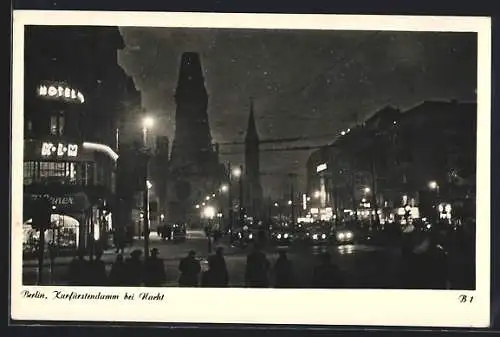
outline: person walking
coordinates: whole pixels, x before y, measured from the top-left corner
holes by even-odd
[[[157,248],[153,248],[151,251],[151,256],[146,260],[145,267],[145,286],[158,287],[162,285],[166,280],[166,276],[164,263],[162,259],[158,258],[159,252]]]
[[[245,282],[247,287],[265,288],[269,286],[268,274],[270,266],[270,264],[265,254],[261,250],[259,245],[255,242],[253,251],[247,256],[246,268],[245,275]]]
[[[182,287],[197,287],[199,283],[199,275],[201,268],[199,261],[196,258],[196,252],[192,250],[188,252],[188,256],[182,259],[179,265],[180,276],[179,279],[179,285]]]
[[[289,259],[285,251],[280,251],[279,256],[276,262],[274,267],[275,277],[275,288],[290,288],[293,284],[293,272],[292,263]]]

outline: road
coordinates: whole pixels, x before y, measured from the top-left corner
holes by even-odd
[[[313,269],[317,263],[318,255],[322,252],[327,251],[331,254],[333,262],[340,267],[350,288],[364,288],[385,289],[398,287],[397,267],[400,262],[400,250],[394,247],[361,244],[341,246],[299,246],[283,247],[271,246],[264,250],[269,260],[273,265],[278,256],[278,249],[286,249],[289,257],[293,264],[295,285],[299,288],[308,287],[311,281]],[[186,242],[180,243],[163,242],[153,235],[151,239],[150,248],[158,248],[165,265],[167,280],[165,286],[177,286],[177,281],[179,277],[178,266],[180,259],[186,256],[189,250],[195,250],[203,263],[208,255],[208,243],[202,232],[191,232]],[[229,273],[231,287],[242,287],[244,283],[244,274],[246,262],[246,256],[249,252],[249,248],[244,249],[231,246],[224,242],[220,245],[225,247],[226,262]],[[64,285],[70,257],[58,259],[52,269],[52,279],[48,262],[44,274],[44,279],[53,284]],[[36,260],[24,261],[23,272],[23,283],[27,285],[36,284],[38,272]],[[105,251],[103,259],[106,263],[109,271],[116,255],[113,250]],[[141,240],[137,240],[132,247],[127,248],[126,255],[133,249],[142,248],[143,244]],[[463,268],[455,261],[457,274],[463,273]]]

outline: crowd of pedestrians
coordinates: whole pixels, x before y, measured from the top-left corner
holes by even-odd
[[[129,257],[125,259],[122,253],[118,254],[108,274],[105,264],[102,260],[102,252],[97,252],[92,260],[88,260],[82,252],[77,255],[70,264],[67,278],[70,285],[117,286],[137,286],[160,287],[166,284],[166,272],[164,262],[159,256],[159,249],[153,248],[148,258],[141,259],[143,252],[138,249],[131,252]],[[245,273],[245,287],[263,288],[267,287],[286,288],[293,288],[296,283],[292,261],[288,257],[286,251],[280,251],[279,256],[273,266],[259,245],[255,245],[253,250],[247,255]],[[222,247],[218,247],[213,255],[207,257],[207,269],[203,270],[195,251],[191,250],[186,257],[182,258],[178,266],[179,275],[178,282],[179,287],[205,287],[218,288],[229,287],[230,279]],[[343,286],[342,274],[339,268],[332,262],[329,253],[324,253],[320,258],[320,262],[314,270],[311,280],[311,286],[322,288],[334,288]]]
[[[158,287],[166,285],[167,280],[164,262],[159,256],[159,250],[154,247],[146,259],[142,258],[143,253],[140,249],[133,250],[126,259],[122,253],[118,254],[108,274],[105,264],[102,260],[102,252],[97,252],[91,260],[87,260],[83,252],[77,255],[69,266],[68,282],[73,285],[118,286],[145,286]],[[347,286],[343,272],[333,261],[329,253],[322,253],[307,282],[302,274],[298,280],[294,268],[294,264],[285,251],[279,251],[275,262],[271,263],[263,249],[262,245],[257,242],[247,256],[244,274],[244,286],[255,288],[273,287],[278,288],[302,288],[306,287],[319,288],[339,288]],[[396,276],[397,288],[406,289],[450,289],[449,254],[440,244],[441,240],[436,235],[416,234],[408,237],[402,244],[400,264],[397,268],[398,272]],[[179,276],[177,280],[179,287],[211,287],[216,288],[229,287],[231,281],[222,247],[217,247],[214,254],[207,257],[207,264],[203,266],[193,250],[189,251],[186,257],[182,258],[178,266]]]

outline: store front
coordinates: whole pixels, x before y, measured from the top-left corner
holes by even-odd
[[[25,251],[28,252],[34,249],[33,245],[38,241],[39,233],[32,228],[32,223],[31,204],[38,199],[43,198],[47,198],[50,202],[52,208],[51,223],[45,234],[46,242],[55,244],[59,249],[66,250],[74,250],[86,247],[87,240],[85,236],[91,204],[87,195],[81,188],[66,186],[58,186],[42,185],[40,186],[30,185],[24,187],[24,194],[23,229],[24,235],[23,246]]]

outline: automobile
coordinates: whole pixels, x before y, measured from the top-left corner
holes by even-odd
[[[295,234],[293,228],[288,226],[276,226],[271,229],[270,237],[271,241],[273,244],[284,245],[288,245],[292,243],[295,238]]]
[[[323,244],[327,244],[332,242],[332,235],[331,231],[328,227],[321,224],[313,224],[306,229],[306,234],[305,232],[307,242],[314,245]]]
[[[187,237],[186,226],[185,224],[173,224],[172,227],[172,241],[176,242],[185,241],[186,241]]]
[[[341,245],[350,244],[354,243],[355,239],[355,234],[354,230],[347,228],[343,227],[345,228],[341,228],[334,230],[335,240],[336,243]]]
[[[232,237],[232,241],[234,245],[242,246],[246,246],[250,243],[255,241],[257,236],[252,229],[247,226],[243,226],[242,228],[237,228],[233,229],[231,233]]]

